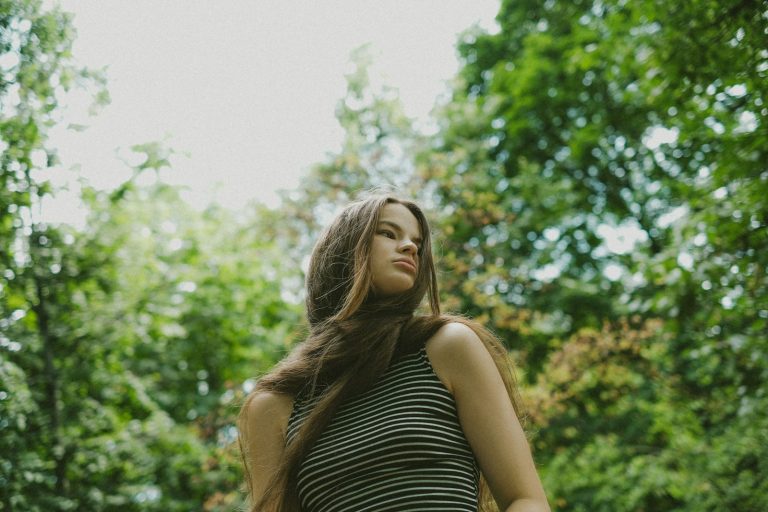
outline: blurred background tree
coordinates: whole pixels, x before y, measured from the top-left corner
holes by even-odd
[[[447,284],[460,309],[488,318],[518,353],[535,399],[532,413],[541,431],[536,443],[547,487],[556,506],[566,510],[693,510],[764,509],[768,498],[758,476],[765,474],[766,453],[755,425],[765,425],[766,383],[766,277],[768,162],[767,110],[768,38],[765,2],[567,2],[502,2],[497,35],[468,33],[459,45],[465,64],[452,102],[442,109],[442,129],[423,158],[423,177],[433,184],[445,209],[441,224],[449,249],[445,260],[455,280]]]
[[[469,29],[458,42],[462,65],[451,99],[435,110],[436,134],[421,134],[404,112],[395,89],[373,84],[369,49],[355,51],[346,94],[336,112],[345,133],[342,149],[311,169],[299,187],[283,193],[280,207],[255,206],[237,214],[215,204],[201,212],[190,207],[159,175],[169,171],[171,150],[155,142],[132,148],[144,157],[131,179],[110,193],[86,188],[82,199],[90,213],[84,229],[39,221],[45,196],[56,193],[41,172],[56,167],[55,148],[48,147],[46,132],[57,121],[58,89],[90,86],[97,104],[109,100],[101,75],[74,67],[69,50],[74,36],[68,16],[35,0],[0,1],[0,146],[0,266],[0,510],[232,510],[242,504],[234,425],[238,404],[254,381],[302,337],[303,268],[315,237],[336,210],[366,188],[388,188],[417,199],[429,212],[434,228],[443,299],[447,309],[481,318],[505,339],[520,370],[533,446],[553,508],[564,510],[765,510],[768,506],[768,379],[766,277],[768,247],[766,94],[768,67],[767,2],[549,1],[502,1],[494,35]]]
[[[168,166],[169,150],[154,142],[132,149],[145,156],[130,180],[111,193],[85,188],[83,200],[90,213],[84,229],[40,222],[44,199],[56,191],[44,177],[57,163],[55,150],[47,146],[46,131],[57,122],[57,105],[62,92],[76,86],[93,89],[96,102],[108,101],[101,75],[74,67],[70,52],[73,35],[70,16],[32,1],[0,3],[3,79],[0,83],[2,150],[1,230],[2,283],[0,297],[0,510],[228,510],[240,504],[238,459],[232,443],[236,435],[233,422],[246,380],[275,362],[300,327],[298,300],[281,294],[284,267],[271,242],[262,236],[263,220],[256,212],[239,218],[221,207],[199,213],[185,204],[173,188],[160,184],[144,188],[134,183],[141,173],[158,173]]]

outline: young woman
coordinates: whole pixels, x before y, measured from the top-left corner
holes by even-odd
[[[239,417],[240,442],[252,511],[356,512],[436,510],[445,512],[487,510],[544,512],[550,510],[518,417],[519,407],[515,382],[502,344],[482,326],[467,319],[440,314],[428,223],[416,203],[379,195],[351,204],[327,228],[313,250],[306,282],[309,335],[294,351],[258,382],[255,391],[247,398]],[[415,311],[426,295],[432,313],[416,316]]]

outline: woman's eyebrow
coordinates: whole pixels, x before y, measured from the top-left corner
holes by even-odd
[[[391,221],[385,220],[381,220],[380,219],[379,224],[385,224],[390,226],[400,233],[403,233],[404,231],[399,225]],[[413,241],[417,243],[421,243],[423,239],[419,236],[415,236],[417,237],[413,237]]]

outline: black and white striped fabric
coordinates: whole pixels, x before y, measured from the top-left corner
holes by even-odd
[[[303,512],[426,511],[476,511],[479,473],[475,459],[458,420],[454,399],[433,371],[424,347],[418,352],[404,357],[394,363],[371,389],[343,403],[300,466],[298,476],[298,493]],[[291,441],[315,402],[298,398],[288,423],[287,442]]]

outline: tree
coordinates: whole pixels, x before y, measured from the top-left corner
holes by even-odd
[[[57,106],[57,93],[83,81],[99,83],[101,77],[72,66],[70,52],[72,31],[68,16],[57,10],[42,11],[39,1],[0,2],[0,60],[2,64],[0,94],[0,265],[3,271],[0,292],[0,314],[3,330],[0,346],[2,429],[10,432],[2,437],[2,493],[0,503],[4,509],[34,509],[27,499],[45,488],[64,493],[68,485],[67,465],[69,456],[63,419],[65,405],[61,401],[63,382],[54,361],[58,327],[51,322],[63,261],[61,252],[53,245],[62,243],[61,234],[40,223],[37,214],[42,198],[50,191],[48,184],[35,178],[34,171],[55,165],[55,153],[46,146],[46,130],[55,122],[54,113]],[[50,495],[38,500],[45,508],[51,504]],[[32,492],[20,494],[21,488]]]
[[[648,438],[648,446],[663,463],[628,499],[611,490],[612,476],[645,466],[646,456],[631,450],[637,440],[628,430],[633,421],[614,422],[608,413],[614,406],[601,401],[603,386],[581,388],[584,409],[569,403],[560,411],[540,414],[546,425],[564,425],[574,417],[596,435],[571,439],[568,428],[542,428],[541,450],[551,492],[568,510],[637,509],[664,507],[695,510],[730,509],[736,503],[754,510],[764,508],[768,494],[746,492],[736,481],[754,482],[766,470],[741,446],[727,448],[730,441],[744,438],[743,447],[761,444],[750,425],[761,424],[755,409],[765,396],[765,314],[759,298],[765,295],[766,206],[759,198],[766,192],[766,79],[765,2],[690,2],[683,5],[656,2],[502,2],[498,34],[468,33],[459,47],[465,62],[453,101],[443,108],[441,131],[420,162],[421,175],[434,186],[447,218],[441,229],[450,235],[446,261],[454,270],[458,307],[487,317],[519,353],[529,382],[554,392],[541,382],[560,381],[558,362],[589,332],[617,325],[645,325],[628,319],[662,320],[654,342],[660,349],[649,353],[647,370],[638,371],[629,360],[621,365],[629,382],[658,379],[658,387],[630,387],[634,393],[651,388],[652,408],[640,400],[632,414],[655,419],[669,435]],[[577,371],[605,376],[615,363],[597,358]],[[575,458],[585,464],[578,471],[559,473]],[[618,236],[628,237],[633,243],[615,244]],[[710,463],[700,464],[703,452]]]
[[[0,510],[227,510],[241,502],[236,489],[241,480],[233,449],[235,415],[243,384],[285,351],[298,322],[297,303],[284,300],[279,283],[288,273],[268,240],[262,239],[260,218],[239,219],[216,207],[201,214],[190,209],[169,186],[137,187],[133,178],[111,193],[85,188],[83,199],[91,214],[83,230],[40,222],[43,198],[54,191],[42,178],[41,170],[56,166],[55,151],[47,146],[46,130],[56,122],[57,97],[75,83],[101,84],[100,76],[72,67],[69,50],[74,36],[68,16],[55,9],[44,10],[39,2],[0,2],[3,79],[0,83],[2,151],[0,242],[3,278],[0,300]],[[133,174],[158,173],[169,165],[168,150],[153,142],[133,148],[146,157]],[[95,93],[98,101],[108,97],[102,88]]]

